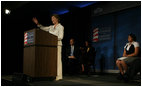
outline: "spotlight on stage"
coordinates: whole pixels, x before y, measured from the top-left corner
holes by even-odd
[[[5,14],[7,14],[7,15],[11,13],[12,12],[8,9],[5,9]]]

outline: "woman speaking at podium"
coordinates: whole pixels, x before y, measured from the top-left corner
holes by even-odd
[[[41,29],[45,31],[47,31],[52,34],[58,37],[58,49],[57,47],[58,51],[57,54],[58,52],[57,56],[58,54],[57,61],[57,72],[56,81],[62,79],[63,78],[62,75],[62,64],[61,55],[62,45],[62,41],[64,34],[64,27],[59,23],[60,19],[58,15],[54,14],[51,16],[52,23],[55,25],[46,26],[42,26],[41,23],[40,25],[37,19],[35,18],[33,18],[33,21],[36,25],[37,23],[37,26]]]

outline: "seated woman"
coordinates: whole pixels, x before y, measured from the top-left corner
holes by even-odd
[[[96,52],[95,54],[95,48],[91,46],[91,42],[89,41],[85,41],[85,48],[84,46],[81,50],[82,55],[81,53],[81,57],[82,71],[83,73],[89,75],[92,73],[91,70],[91,66],[92,66],[94,71],[95,71],[94,66],[95,56]]]
[[[129,65],[138,58],[141,58],[137,56],[139,56],[139,44],[140,43],[136,42],[136,36],[133,34],[129,34],[128,37],[128,42],[125,46],[124,48],[123,57],[119,58],[116,60],[116,64],[118,67],[120,71],[120,76],[118,76],[122,79],[121,77],[125,76],[124,75],[127,71]]]

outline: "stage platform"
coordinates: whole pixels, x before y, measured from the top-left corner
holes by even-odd
[[[117,75],[115,74],[105,74],[101,75],[97,74],[99,75],[89,75],[91,76],[83,75],[77,75],[73,76],[65,75],[63,79],[64,80],[56,81],[44,81],[46,80],[42,81],[35,81],[27,83],[28,82],[24,83],[25,82],[18,84],[18,83],[13,84],[12,77],[12,75],[2,75],[1,80],[1,82],[2,80],[1,85],[19,85],[24,86],[22,85],[28,86],[26,85],[33,86],[141,86],[141,82],[140,78],[139,80],[136,80],[126,83],[123,81],[118,80],[116,79]]]

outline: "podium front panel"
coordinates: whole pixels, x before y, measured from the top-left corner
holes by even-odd
[[[35,63],[36,67],[35,65],[36,69],[36,76],[39,77],[53,77],[57,76],[57,47],[36,47],[36,59]]]
[[[29,75],[33,77],[35,77],[35,67],[36,69],[35,64],[35,58],[36,60],[35,55],[35,46],[31,47],[28,47],[24,48],[24,55],[23,66],[23,70],[24,74]]]
[[[24,53],[23,70],[24,74],[26,74],[32,77],[56,77],[57,75],[57,55],[58,57],[57,52],[57,43],[58,41],[57,36],[53,35],[48,32],[38,29],[34,29],[24,32]]]

